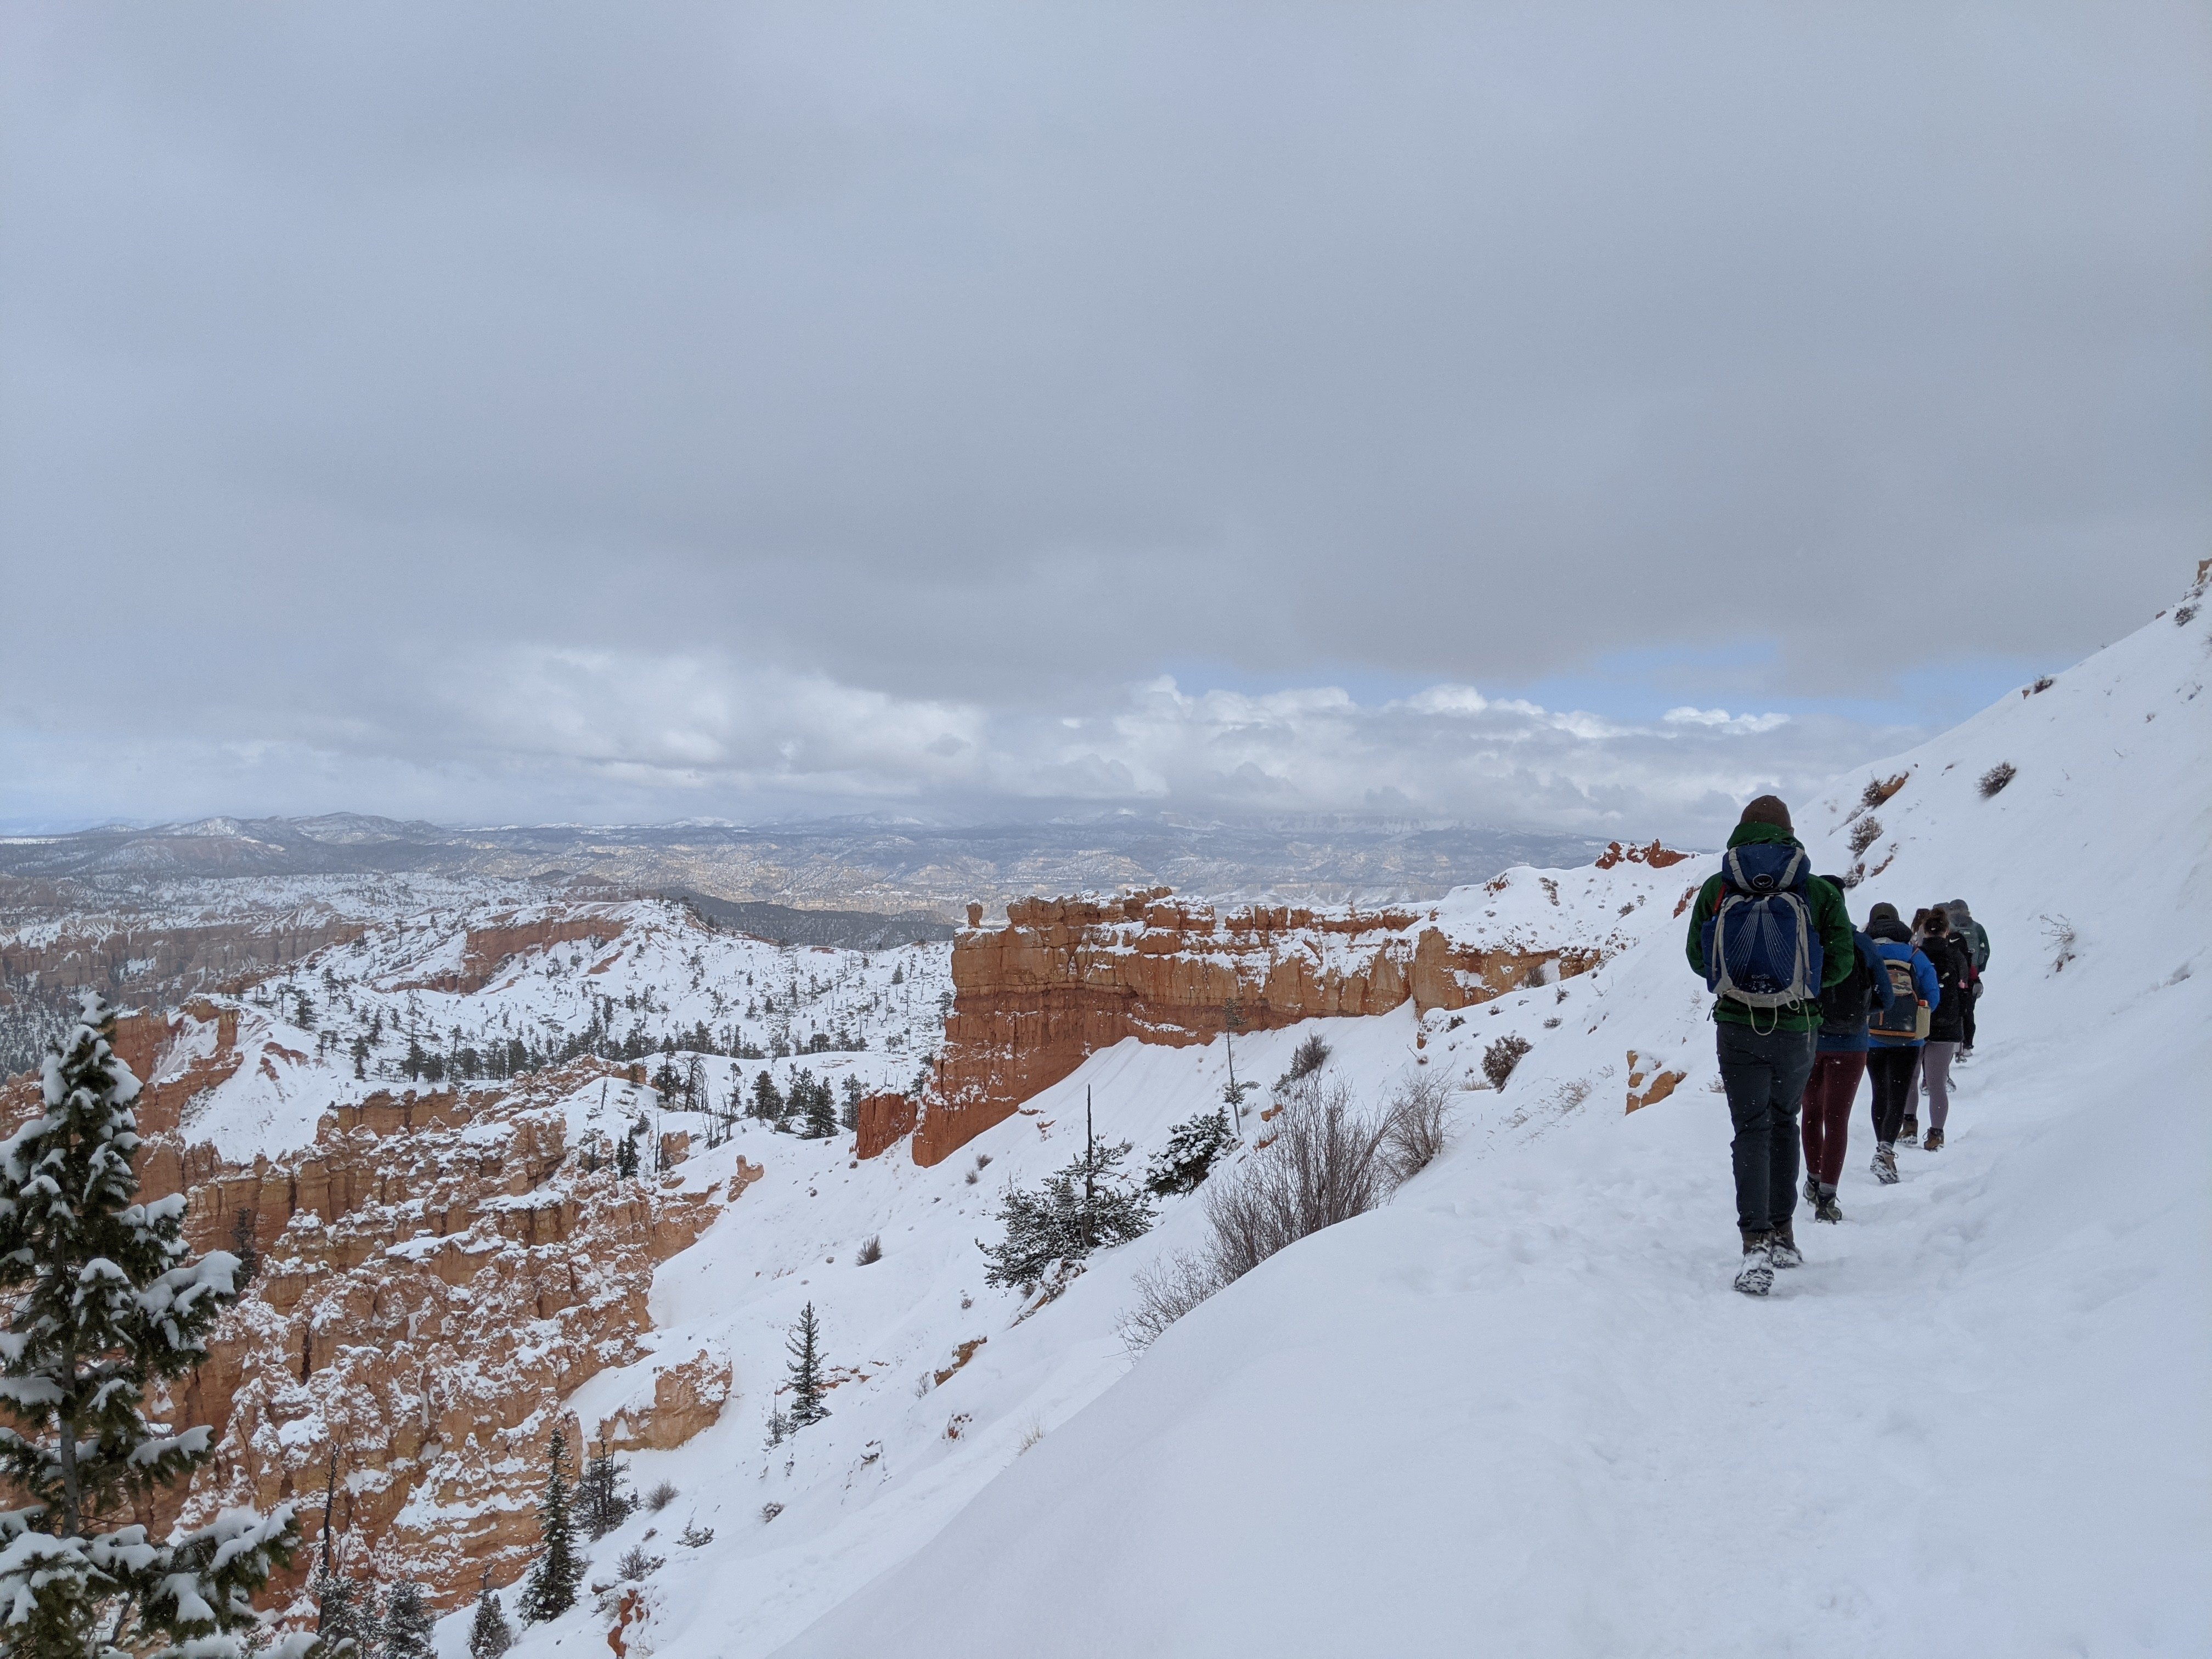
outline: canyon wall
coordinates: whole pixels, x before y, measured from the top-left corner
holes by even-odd
[[[228,1504],[297,1501],[307,1538],[319,1535],[325,1478],[336,1456],[335,1525],[385,1577],[422,1580],[441,1608],[470,1599],[488,1569],[495,1585],[520,1577],[538,1540],[534,1509],[561,1400],[598,1373],[647,1358],[651,1278],[761,1171],[740,1160],[730,1190],[693,1189],[680,1170],[643,1182],[570,1159],[562,1102],[617,1067],[586,1059],[496,1090],[371,1096],[325,1114],[310,1146],[241,1164],[186,1138],[191,1103],[254,1058],[240,1048],[238,1010],[202,1000],[170,1015],[134,1015],[118,1022],[116,1050],[148,1084],[138,1103],[143,1195],[187,1194],[186,1237],[195,1251],[251,1246],[259,1258],[248,1293],[219,1323],[206,1359],[155,1413],[218,1429],[217,1456],[147,1522],[205,1519]],[[628,1407],[602,1424],[565,1423],[571,1446],[672,1447],[713,1422],[732,1389],[729,1368],[702,1353],[655,1376],[651,1404]],[[17,1079],[0,1103],[11,1124],[35,1106],[35,1082]]]
[[[1218,911],[1156,888],[1109,898],[1022,899],[1008,904],[1005,927],[982,928],[979,905],[952,946],[954,998],[934,1084],[921,1106],[911,1146],[917,1164],[933,1165],[1077,1067],[1087,1055],[1127,1038],[1171,1045],[1206,1042],[1229,1029],[1273,1030],[1314,1018],[1382,1014],[1410,1000],[1422,1012],[1478,1004],[1540,977],[1586,973],[1630,941],[1618,922],[1643,906],[1664,871],[1687,854],[1614,842],[1593,866],[1572,873],[1516,870],[1430,906],[1370,910],[1257,905]],[[881,1133],[867,1138],[871,1152],[888,1143]]]

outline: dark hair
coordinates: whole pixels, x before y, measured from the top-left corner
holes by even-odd
[[[1756,823],[1772,825],[1788,831],[1793,828],[1789,810],[1785,803],[1778,796],[1768,794],[1755,798],[1743,807],[1739,822],[1740,825]]]
[[[1948,914],[1942,906],[1936,906],[1925,912],[1923,920],[1918,925],[1929,937],[1940,937],[1948,934],[1950,925]]]

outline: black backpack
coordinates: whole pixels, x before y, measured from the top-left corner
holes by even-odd
[[[1820,995],[1823,1030],[1837,1036],[1854,1032],[1864,1026],[1872,1010],[1881,1006],[1880,996],[1864,956],[1854,943],[1851,969],[1843,980],[1823,989]]]

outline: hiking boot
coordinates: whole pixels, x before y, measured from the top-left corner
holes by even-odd
[[[1885,1142],[1879,1145],[1871,1165],[1872,1172],[1881,1184],[1896,1184],[1899,1179],[1893,1143]]]
[[[1772,1286],[1774,1268],[1768,1242],[1769,1235],[1762,1233],[1746,1233],[1744,1237],[1742,1263],[1734,1282],[1734,1288],[1747,1295],[1763,1297],[1770,1293]]]
[[[1923,1142],[1923,1150],[1932,1152],[1942,1148],[1944,1144],[1944,1133],[1942,1128],[1932,1127],[1927,1132]]]
[[[1917,1115],[1908,1115],[1904,1118],[1900,1129],[1900,1139],[1908,1144],[1917,1142],[1919,1133]]]
[[[1790,1223],[1786,1222],[1769,1234],[1769,1255],[1773,1267],[1778,1269],[1788,1269],[1801,1267],[1804,1260],[1794,1242],[1793,1229]]]
[[[1843,1217],[1838,1200],[1832,1192],[1822,1195],[1817,1200],[1814,1216],[1817,1221],[1829,1223],[1839,1223]]]
[[[1816,1176],[1808,1174],[1806,1178],[1803,1188],[1803,1195],[1808,1203],[1816,1203],[1820,1195],[1820,1184]]]

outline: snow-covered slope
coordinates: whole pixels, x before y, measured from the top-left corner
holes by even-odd
[[[1542,1010],[1543,991],[1473,1027],[1566,1013],[1500,1094],[1464,1096],[1458,1145],[1383,1210],[1299,1243],[1186,1317],[1122,1377],[1104,1331],[1127,1271],[1109,1261],[1025,1327],[999,1329],[965,1373],[901,1411],[933,1422],[966,1410],[998,1436],[996,1480],[947,1473],[828,1571],[814,1552],[873,1474],[856,1446],[848,1486],[664,1571],[652,1643],[661,1654],[755,1651],[780,1583],[786,1613],[927,1535],[942,1508],[975,1494],[947,1525],[781,1650],[791,1655],[2200,1653],[2211,1650],[2212,1291],[2205,1173],[2212,1165],[2212,617],[2167,615],[2055,681],[1797,807],[1820,866],[1845,871],[1865,786],[1893,779],[1851,908],[1968,897],[1995,941],[1977,1058],[1963,1073],[1947,1151],[1906,1154],[1903,1184],[1878,1189],[1854,1149],[1839,1228],[1800,1227],[1808,1261],[1763,1304],[1735,1296],[1727,1139],[1700,992],[1668,926]],[[1211,1051],[1114,1050],[1037,1103],[1052,1118],[1117,1066],[1140,1070],[1153,1116],[1200,1097]],[[1410,1058],[1411,1017],[1398,1030],[1332,1035],[1370,1087]],[[1661,1054],[1688,1074],[1669,1100],[1623,1115],[1627,1049]],[[1190,1236],[1188,1210],[1120,1256],[1149,1255]],[[799,1521],[778,1561],[753,1540]],[[1046,1433],[1015,1459],[1023,1411]],[[2002,763],[2017,771],[1993,797],[1978,781]],[[1032,1119],[993,1132],[1017,1147]]]

